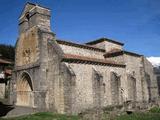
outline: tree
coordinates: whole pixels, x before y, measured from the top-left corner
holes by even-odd
[[[9,59],[13,61],[14,61],[15,55],[15,47],[11,45],[0,44],[0,54],[1,54],[3,58]]]

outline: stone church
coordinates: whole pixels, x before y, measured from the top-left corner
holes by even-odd
[[[153,71],[153,67],[149,61],[142,55],[124,50],[123,48],[124,44],[120,42],[106,38],[102,38],[82,44],[75,43],[64,40],[60,40],[56,38],[54,33],[51,31],[50,22],[51,13],[50,9],[41,6],[36,4],[27,3],[24,8],[19,19],[19,34],[16,45],[16,53],[15,64],[11,86],[10,99],[10,103],[19,106],[27,107],[36,109],[38,111],[50,111],[69,114],[78,114],[88,109],[97,108],[101,108],[109,106],[123,105],[124,103],[128,103],[132,104],[132,107],[137,107],[142,108],[150,105],[150,103],[156,103],[158,96],[157,82]]]

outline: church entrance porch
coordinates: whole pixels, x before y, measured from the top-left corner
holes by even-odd
[[[17,98],[16,105],[19,106],[27,106],[32,107],[34,105],[34,101],[33,103],[34,99],[33,88],[31,78],[28,73],[24,72],[21,76],[19,80],[17,81],[16,88]]]

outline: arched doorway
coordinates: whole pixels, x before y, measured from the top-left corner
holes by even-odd
[[[17,99],[16,105],[23,106],[33,106],[33,99],[34,101],[33,92],[33,88],[31,79],[28,73],[24,72],[21,76],[19,80],[18,80],[16,85]]]
[[[118,105],[120,101],[120,78],[116,73],[112,72],[111,73],[111,88],[112,102],[113,105]]]

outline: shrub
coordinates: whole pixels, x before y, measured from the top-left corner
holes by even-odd
[[[160,108],[158,107],[154,107],[150,109],[149,112],[156,113],[160,113]]]

